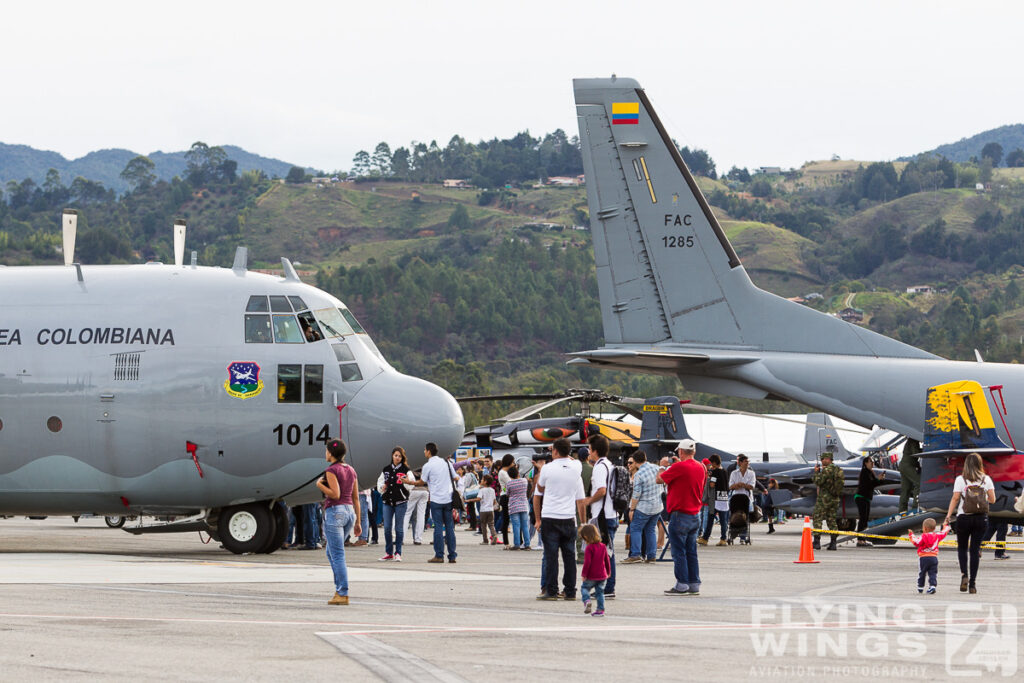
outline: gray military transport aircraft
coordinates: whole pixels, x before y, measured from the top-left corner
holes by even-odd
[[[433,440],[444,454],[455,451],[465,430],[462,413],[454,398],[440,387],[395,371],[341,300],[302,282],[289,261],[283,258],[284,277],[247,271],[245,248],[239,248],[232,268],[203,267],[183,264],[185,225],[175,224],[175,264],[84,266],[72,263],[77,215],[64,211],[65,266],[0,267],[0,515],[193,515],[196,521],[162,530],[208,529],[230,552],[271,552],[280,546],[288,525],[278,501],[310,502],[321,498],[312,483],[324,472],[325,442],[341,436],[350,448],[347,462],[357,468],[361,487],[372,487],[393,446],[402,445],[413,460],[422,459],[423,443]]]
[[[605,342],[602,348],[577,352],[570,362],[606,368],[676,376],[687,389],[748,398],[795,400],[866,427],[878,424],[920,442],[927,432],[923,404],[931,389],[966,380],[988,387],[1000,419],[992,430],[1001,442],[1013,443],[1012,433],[1024,434],[1024,412],[1004,407],[1024,405],[1024,365],[951,361],[763,291],[754,285],[645,93],[635,80],[613,77],[609,79],[576,79],[574,85]],[[998,492],[992,515],[1015,516],[1013,502],[1024,486],[1024,456],[1011,449],[987,460]],[[927,472],[922,470],[922,498],[926,483],[936,490],[932,508],[947,500],[958,460],[950,459],[939,467],[935,457]],[[989,401],[978,388],[978,401]]]

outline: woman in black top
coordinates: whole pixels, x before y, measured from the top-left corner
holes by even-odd
[[[405,452],[402,447],[396,446],[391,453],[391,462],[382,470],[383,489],[381,493],[383,501],[383,518],[385,530],[386,554],[380,561],[401,561],[402,544],[404,537],[404,521],[409,494],[405,484],[411,484],[416,478],[410,473]]]
[[[864,457],[858,481],[858,487],[854,497],[859,513],[859,519],[857,529],[858,534],[865,531],[868,525],[871,503],[875,487],[883,481],[885,472],[878,478],[873,471],[874,464],[870,457]],[[857,547],[871,547],[871,543],[865,539],[858,538]]]

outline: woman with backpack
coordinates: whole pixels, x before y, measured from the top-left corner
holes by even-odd
[[[987,525],[989,505],[995,502],[994,485],[990,477],[985,474],[983,461],[979,453],[971,453],[966,457],[962,474],[957,477],[954,484],[954,490],[945,521],[949,523],[956,509],[956,526],[958,558],[962,576],[960,588],[961,592],[977,593],[975,584],[980,561],[980,548]]]

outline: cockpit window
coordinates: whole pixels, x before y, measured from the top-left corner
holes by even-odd
[[[298,321],[304,337],[307,342],[316,342],[325,339],[312,314],[308,310],[298,314]]]
[[[274,338],[277,343],[303,343],[304,337],[293,315],[273,315]]]
[[[353,334],[353,330],[337,309],[328,308],[314,311],[314,315],[321,325],[326,335],[331,338],[334,338]]]
[[[361,334],[365,334],[365,330],[358,322],[350,310],[344,308],[339,310],[341,314],[350,325],[355,332]]]
[[[307,309],[308,307],[300,297],[296,296],[287,296],[288,299],[294,308],[295,311],[301,311]]]
[[[249,314],[245,314],[245,343],[272,343],[271,324],[269,315]]]
[[[323,365],[304,365],[304,403],[323,403]]]
[[[358,364],[353,362],[354,363],[343,363],[338,366],[340,370],[343,382],[357,381],[361,381],[363,378],[359,368]]]
[[[246,309],[247,312],[269,312],[267,296],[261,295],[252,295],[249,299]]]
[[[269,297],[270,299],[270,304],[272,312],[283,312],[290,313],[292,312],[292,308],[286,296],[275,296],[273,295]]]
[[[302,399],[302,366],[298,364],[283,364],[278,366],[278,403],[301,403]]]
[[[334,344],[332,347],[336,355],[336,359],[340,362],[354,361],[355,359],[351,350],[347,344]]]

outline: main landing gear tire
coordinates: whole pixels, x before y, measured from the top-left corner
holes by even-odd
[[[126,521],[126,517],[122,516],[105,516],[104,519],[106,525],[111,528],[121,528],[125,525]]]
[[[258,552],[268,554],[274,552],[282,547],[287,537],[289,526],[287,507],[280,503],[275,503],[271,509],[275,529],[267,546]]]
[[[262,552],[268,547],[274,538],[277,525],[269,505],[265,502],[258,502],[224,508],[218,513],[216,528],[217,535],[225,548],[235,554],[256,553]]]

